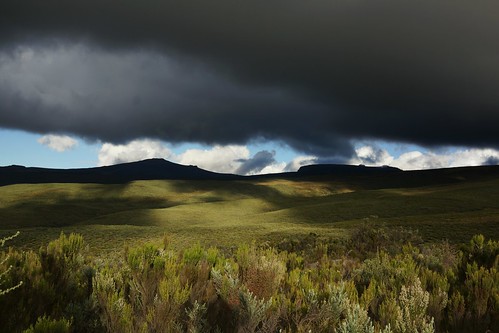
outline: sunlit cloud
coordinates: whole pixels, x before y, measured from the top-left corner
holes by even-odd
[[[44,145],[55,151],[60,152],[64,152],[68,150],[73,149],[78,143],[78,141],[71,137],[64,135],[56,135],[48,134],[50,135],[45,135],[41,137],[37,140],[40,144]]]

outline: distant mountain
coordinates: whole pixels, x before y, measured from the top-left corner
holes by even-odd
[[[241,176],[226,174],[215,173],[201,169],[195,166],[185,166],[170,162],[163,159],[150,159],[141,161],[101,167],[77,169],[53,169],[16,166],[0,167],[0,186],[21,183],[104,183],[102,184],[124,183],[136,180],[232,180],[241,178]]]
[[[303,166],[296,172],[250,176],[244,176],[216,173],[201,169],[196,166],[184,166],[161,159],[150,159],[141,161],[102,167],[75,169],[56,169],[16,166],[0,167],[0,186],[25,183],[89,183],[116,184],[139,180],[231,180],[254,179],[298,179],[334,181],[341,181],[367,188],[381,188],[410,187],[452,183],[468,180],[475,180],[495,178],[499,178],[499,166],[470,167],[412,171],[405,171],[388,166],[378,167],[326,164]]]
[[[475,181],[495,179],[499,179],[499,166],[482,166],[433,169],[404,171],[400,169],[388,166],[376,167],[369,167],[362,165],[357,166],[349,165],[333,165],[326,164],[322,165],[311,165],[302,167],[297,171],[297,176],[310,178],[319,180],[331,180],[342,181],[354,185],[358,185],[364,188],[393,188],[410,187],[431,186],[441,184],[446,184],[457,183],[467,181]]]
[[[315,175],[313,176],[324,175],[371,175],[390,174],[404,172],[400,169],[396,168],[387,166],[377,167],[369,167],[362,165],[355,166],[355,165],[322,164],[321,164],[304,166],[303,166],[298,170],[298,174],[304,176]]]

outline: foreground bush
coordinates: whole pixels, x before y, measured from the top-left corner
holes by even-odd
[[[295,247],[293,253],[254,245],[241,245],[231,253],[222,254],[217,248],[204,249],[199,243],[179,253],[168,246],[148,245],[126,250],[123,260],[102,260],[91,262],[86,255],[86,246],[81,236],[61,234],[60,238],[37,252],[21,252],[11,249],[5,255],[5,265],[12,266],[5,283],[13,286],[24,280],[23,285],[0,298],[0,321],[5,332],[43,332],[47,331],[74,332],[361,332],[405,333],[410,332],[472,332],[499,331],[499,278],[498,271],[499,243],[476,236],[461,248],[445,243],[424,245],[412,233],[399,229],[392,231],[374,225],[355,232],[352,240],[339,244],[313,236],[314,246]],[[354,239],[369,239],[368,244],[350,251]],[[393,232],[404,236],[405,241],[393,240]]]
[[[12,268],[12,266],[7,265],[9,259],[9,255],[2,252],[0,256],[0,296],[4,295],[16,289],[21,286],[23,282],[19,281],[16,285],[4,287],[3,284],[7,278],[9,273]],[[20,232],[18,232],[13,235],[8,237],[0,238],[0,248],[3,248],[6,242],[18,236]]]

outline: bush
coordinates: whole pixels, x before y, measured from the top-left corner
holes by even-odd
[[[24,333],[67,333],[71,332],[71,325],[69,321],[65,319],[55,320],[45,316],[38,318],[36,324],[23,332]]]
[[[21,332],[29,326],[28,332],[181,332],[368,332],[397,333],[498,331],[499,275],[497,268],[497,243],[477,236],[459,252],[447,243],[424,245],[403,244],[396,252],[391,246],[373,253],[334,254],[327,245],[314,236],[307,251],[296,253],[280,252],[268,246],[242,245],[225,258],[216,248],[205,249],[199,244],[178,253],[168,246],[145,245],[125,251],[125,257],[117,261],[104,260],[91,262],[86,255],[86,246],[80,235],[62,235],[37,252],[10,250],[2,254],[4,267],[13,267],[3,277],[4,285],[14,286],[23,280],[23,285],[0,297],[0,318],[2,332]],[[380,231],[363,230],[364,234],[380,235]]]
[[[0,296],[4,295],[18,288],[22,285],[23,281],[20,281],[16,284],[12,286],[2,289],[2,285],[6,279],[7,275],[10,271],[12,269],[12,265],[7,266],[6,263],[8,262],[9,258],[9,254],[4,254],[3,251],[0,257]],[[5,243],[10,240],[11,240],[19,235],[19,231],[13,235],[9,237],[1,238],[0,241],[0,247],[4,247]]]

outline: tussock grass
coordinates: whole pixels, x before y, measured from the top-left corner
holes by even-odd
[[[367,220],[391,226],[403,226],[419,230],[426,241],[446,239],[452,242],[466,241],[479,232],[492,239],[499,239],[499,180],[465,181],[445,185],[405,188],[389,188],[355,185],[332,181],[267,180],[250,179],[243,181],[139,181],[116,185],[84,184],[23,184],[0,187],[0,236],[11,234],[13,230],[20,230],[22,235],[15,240],[16,244],[35,248],[55,238],[61,231],[81,233],[96,254],[123,248],[123,244],[133,244],[145,241],[160,241],[166,233],[176,247],[185,247],[197,242],[207,245],[232,246],[242,242],[276,240],[312,232],[330,237],[344,237],[352,226]]]

